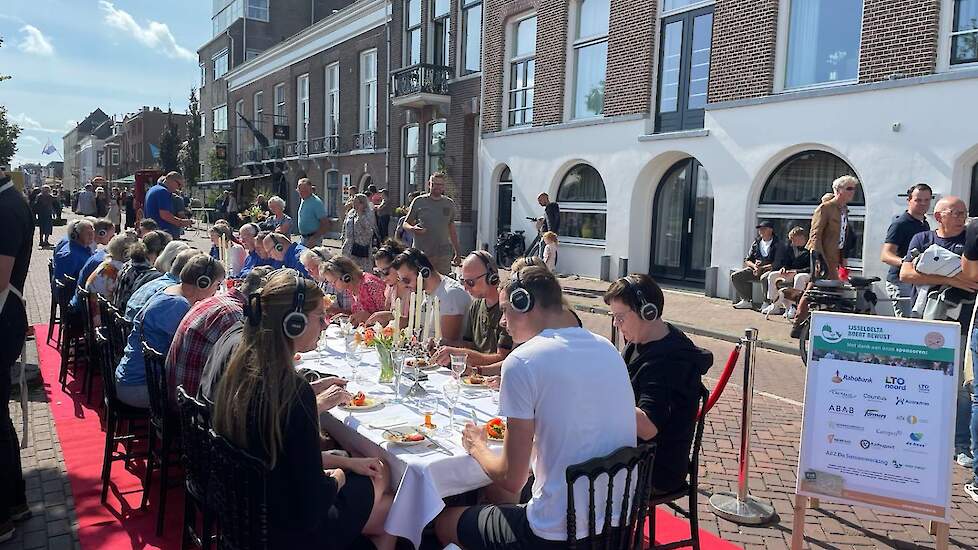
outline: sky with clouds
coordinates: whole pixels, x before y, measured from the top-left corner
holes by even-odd
[[[58,154],[42,155],[41,150],[48,140],[62,153],[62,135],[98,107],[109,115],[123,115],[145,106],[165,108],[170,103],[176,113],[186,111],[190,89],[200,83],[196,50],[211,38],[211,0],[0,0],[0,74],[12,75],[12,79],[0,83],[0,104],[7,108],[9,117],[23,128],[12,166],[34,161],[42,164],[62,158]]]

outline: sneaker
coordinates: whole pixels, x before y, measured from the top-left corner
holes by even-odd
[[[967,468],[973,468],[975,459],[964,452],[960,452],[956,457],[956,463],[961,466]]]
[[[12,520],[9,520],[4,523],[0,525],[0,543],[2,543],[10,540],[14,537],[15,533],[15,528]]]
[[[784,312],[784,308],[779,305],[775,304],[773,304],[768,312],[768,315],[774,315],[779,316],[783,314]]]
[[[733,305],[733,309],[752,309],[754,305],[750,301],[743,299]]]
[[[964,485],[964,491],[970,498],[976,502],[978,502],[978,480],[972,480]],[[4,540],[1,537],[0,540]]]
[[[785,318],[788,320],[794,320],[797,314],[797,308],[793,305],[789,307],[789,308],[785,314]]]
[[[765,306],[760,310],[760,313],[766,315],[770,315],[775,306],[773,305],[775,304],[769,304]]]
[[[27,519],[31,517],[32,513],[30,509],[26,503],[20,505],[14,506],[10,508],[10,513],[9,513],[11,521],[22,521]]]

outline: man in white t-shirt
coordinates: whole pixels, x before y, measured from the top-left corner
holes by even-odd
[[[427,294],[438,298],[441,330],[443,340],[456,341],[461,339],[464,316],[469,308],[471,298],[462,285],[454,279],[441,275],[426,255],[416,248],[409,248],[395,257],[391,265],[398,273],[401,283],[411,292],[418,292],[417,284],[419,272],[422,276],[422,285]]]
[[[448,508],[436,519],[436,531],[443,544],[454,543],[468,550],[565,548],[567,537],[567,500],[566,467],[606,455],[622,447],[636,445],[635,403],[626,366],[612,343],[579,327],[566,328],[561,289],[554,275],[544,267],[526,267],[509,281],[499,295],[506,326],[515,341],[525,342],[511,352],[503,362],[499,412],[508,420],[501,455],[488,448],[484,427],[469,423],[465,428],[462,445],[476,459],[500,491],[517,494],[527,481],[530,468],[533,472],[532,499],[525,505],[506,504]],[[606,483],[596,483],[596,526],[603,526]],[[583,480],[574,487],[575,508],[581,511],[588,510],[587,486]],[[613,525],[620,524],[618,517],[624,481],[615,484]],[[577,515],[576,538],[587,537],[587,513]]]

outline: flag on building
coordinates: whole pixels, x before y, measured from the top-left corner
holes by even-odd
[[[150,142],[149,147],[151,152],[151,156],[155,159],[159,159],[160,153],[159,147],[151,143]]]
[[[56,148],[54,146],[49,139],[44,147],[41,152],[42,154],[47,155],[57,152]]]
[[[269,147],[269,141],[265,135],[261,131],[256,128],[254,124],[245,117],[242,113],[238,112],[237,114],[251,131],[260,145],[263,147]]]

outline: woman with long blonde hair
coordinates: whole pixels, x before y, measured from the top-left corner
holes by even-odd
[[[393,549],[396,539],[382,530],[392,500],[386,466],[377,458],[345,458],[321,453],[319,413],[351,399],[342,381],[331,380],[314,388],[295,371],[294,354],[314,350],[322,329],[325,313],[322,292],[316,285],[293,270],[281,270],[271,276],[260,292],[249,298],[242,340],[232,356],[218,386],[214,408],[214,429],[239,447],[264,460],[271,470],[268,495],[269,535],[277,548],[349,548],[363,535],[369,536],[378,549]]]

